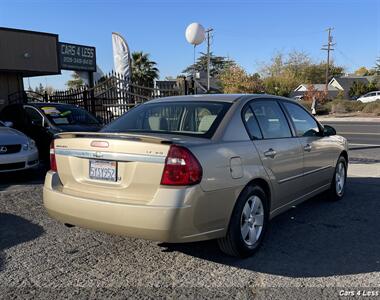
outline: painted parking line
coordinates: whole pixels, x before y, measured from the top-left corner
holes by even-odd
[[[349,143],[349,146],[355,146],[362,147],[360,146],[369,147],[380,147],[380,144],[371,144],[355,143]]]
[[[338,134],[341,135],[346,135],[344,134],[349,135],[373,135],[380,136],[380,133],[376,132],[377,133],[371,132],[360,133],[358,132],[342,132],[338,131]]]

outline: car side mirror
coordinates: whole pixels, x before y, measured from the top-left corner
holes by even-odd
[[[336,131],[333,127],[328,125],[324,125],[323,134],[323,136],[331,136],[336,135]]]
[[[13,122],[9,121],[5,121],[4,123],[3,121],[4,126],[9,127],[13,127],[14,126]]]

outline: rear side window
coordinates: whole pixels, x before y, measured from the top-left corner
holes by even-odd
[[[256,118],[253,113],[250,107],[251,106],[246,106],[246,107],[243,113],[243,119],[246,126],[248,132],[251,138],[256,139],[262,139],[262,135],[258,124]]]
[[[290,130],[289,125],[283,112],[277,101],[269,100],[264,100],[262,101],[254,101],[251,103],[251,107],[256,117],[262,132],[264,139],[286,138],[292,136]]]
[[[194,101],[168,102],[152,103],[143,104],[131,110],[101,130],[103,132],[138,132],[147,133],[151,132],[164,133],[169,133],[191,135],[202,137],[211,137],[230,106],[230,103],[218,102]]]
[[[319,128],[317,122],[302,108],[295,104],[287,102],[283,102],[283,103],[291,118],[295,127],[297,136],[299,137],[312,136],[318,136],[319,134]]]

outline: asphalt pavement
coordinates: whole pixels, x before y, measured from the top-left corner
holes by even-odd
[[[342,201],[332,202],[322,195],[295,207],[272,220],[267,237],[258,253],[246,260],[229,257],[220,252],[215,241],[184,244],[168,244],[106,234],[76,227],[68,228],[47,215],[42,203],[43,169],[35,170],[20,174],[0,175],[0,299],[126,299],[178,299],[234,299],[380,299],[380,224],[379,220],[380,202],[380,177],[374,173],[370,176],[368,169],[380,167],[380,124],[333,122],[322,122],[334,126],[338,133],[348,138],[350,145],[350,160],[357,168],[350,167],[346,195]]]
[[[352,162],[380,162],[380,122],[348,122],[342,121],[336,122],[328,121],[328,119],[324,119],[321,124],[327,124],[334,127],[339,135],[346,137],[349,143],[349,147],[350,151],[349,155]]]
[[[377,218],[380,208],[380,178],[349,178],[345,199],[338,202],[331,202],[324,196],[317,197],[294,208],[272,220],[267,238],[259,252],[246,260],[229,257],[220,252],[215,241],[181,244],[167,244],[106,234],[76,227],[69,228],[49,217],[43,207],[41,186],[32,186],[19,192],[11,191],[0,192],[0,299],[30,299],[34,298],[45,299],[111,299],[140,298],[155,299],[159,298],[206,299],[213,298],[234,299],[338,299],[342,291],[360,291],[380,293],[380,223]],[[355,299],[375,299],[379,297],[355,297]]]

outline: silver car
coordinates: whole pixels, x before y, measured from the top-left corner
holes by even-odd
[[[188,242],[212,239],[218,239],[220,247],[225,253],[235,256],[248,256],[255,252],[262,242],[270,219],[297,204],[323,192],[335,201],[344,196],[348,162],[347,140],[338,135],[332,127],[323,126],[301,106],[291,99],[267,95],[197,95],[164,98],[147,102],[131,110],[107,126],[98,133],[60,133],[50,148],[52,170],[47,173],[43,193],[44,205],[51,216],[65,223],[116,234],[168,242]]]
[[[38,151],[35,145],[35,142],[22,133],[10,127],[12,125],[8,122],[4,123],[0,121],[0,173],[5,172],[15,171],[19,171],[29,169],[38,166],[39,162],[38,157]]]

